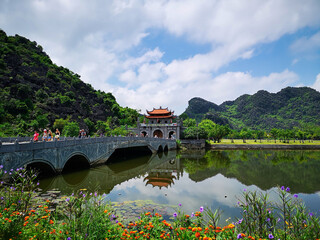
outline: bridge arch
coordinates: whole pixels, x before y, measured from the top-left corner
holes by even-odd
[[[27,162],[25,165],[26,169],[33,169],[38,172],[38,177],[45,177],[55,175],[56,173],[55,167],[49,162],[45,160],[41,159],[36,159],[31,162]]]
[[[72,155],[67,158],[67,160],[62,168],[62,172],[64,173],[66,172],[70,172],[81,169],[85,169],[90,168],[90,161],[88,157],[84,154],[80,152],[74,152]]]
[[[159,153],[164,151],[164,149],[162,145],[159,145],[158,150]]]
[[[169,150],[167,145],[165,145],[165,147],[163,149],[164,152],[168,152],[168,150]]]

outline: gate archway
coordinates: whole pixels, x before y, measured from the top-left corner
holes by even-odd
[[[169,134],[169,139],[175,138],[175,131],[170,131]]]
[[[153,137],[162,138],[163,138],[163,134],[161,130],[157,129],[159,130],[155,130],[153,133]]]

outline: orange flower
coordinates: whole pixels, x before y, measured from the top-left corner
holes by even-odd
[[[200,233],[198,232],[196,232],[195,235],[196,238],[199,238],[200,237]]]
[[[109,210],[104,210],[104,213],[107,213],[108,211]]]
[[[55,221],[51,220],[50,219],[49,224],[53,224],[54,222]]]

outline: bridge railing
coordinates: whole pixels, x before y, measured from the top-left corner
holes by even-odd
[[[95,138],[88,137],[84,138],[66,137],[62,137],[58,140],[54,139],[54,141],[41,141],[33,142],[31,138],[21,137],[14,140],[10,138],[0,138],[0,153],[12,152],[19,151],[23,151],[39,149],[55,148],[71,146],[82,144],[88,144],[108,142],[117,141],[123,141],[121,142],[130,141],[146,141],[150,142],[154,141],[163,142],[165,143],[169,141],[174,141],[176,140],[158,138],[144,137],[93,137]]]

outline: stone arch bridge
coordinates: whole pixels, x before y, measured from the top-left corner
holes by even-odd
[[[37,164],[43,167],[51,169],[55,173],[59,173],[63,171],[68,164],[75,167],[79,164],[86,164],[92,166],[106,163],[112,154],[119,149],[140,149],[149,150],[153,153],[166,150],[176,149],[176,140],[155,138],[139,137],[98,137],[96,138],[65,138],[59,141],[43,142],[34,142],[21,138],[14,140],[14,142],[9,143],[10,140],[2,138],[0,144],[0,163],[6,171],[23,167]]]

